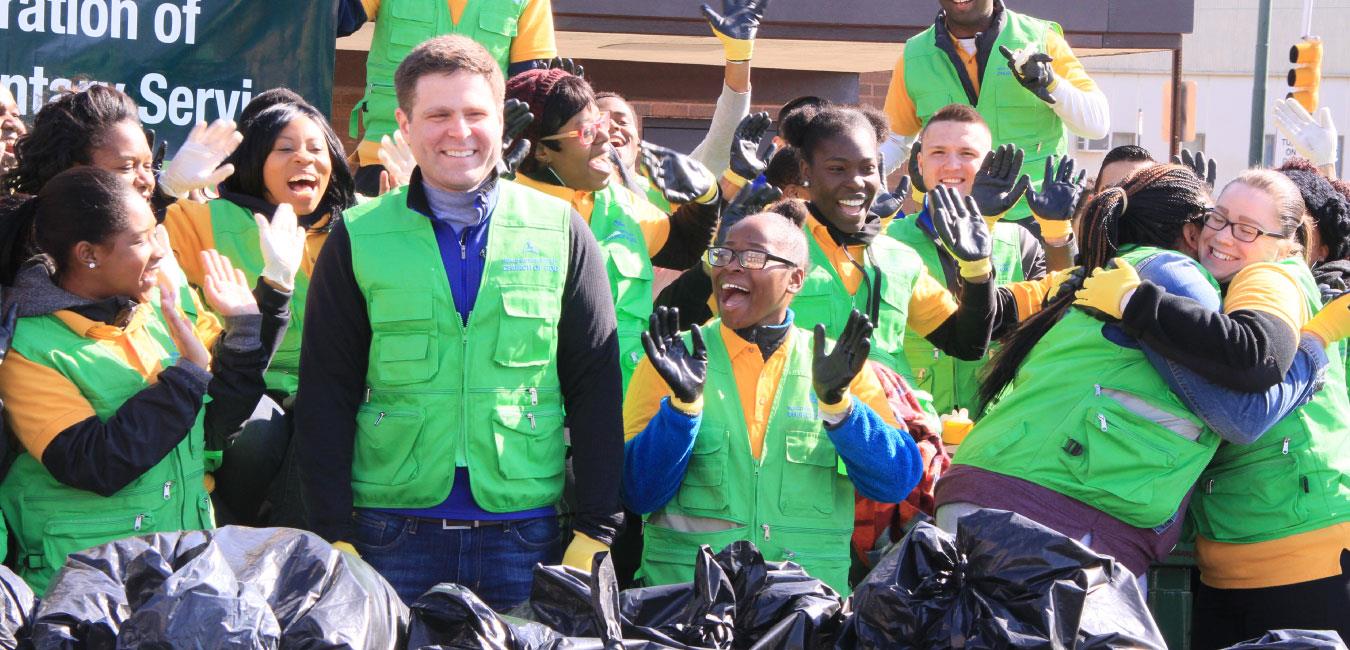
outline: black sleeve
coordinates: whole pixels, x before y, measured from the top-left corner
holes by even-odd
[[[218,339],[212,353],[211,371],[212,375],[207,392],[213,399],[205,405],[204,428],[208,449],[218,450],[226,448],[229,439],[252,414],[266,390],[263,374],[270,359],[259,338],[259,330],[263,318],[260,314],[226,318],[225,331]]]
[[[516,62],[509,65],[506,77],[508,78],[527,71],[535,69],[542,69],[547,67],[548,60],[544,59],[534,59],[530,60]]]
[[[624,520],[619,497],[623,465],[622,394],[615,312],[603,258],[589,227],[575,212],[572,216],[570,256],[558,330],[557,368],[570,432],[573,469],[576,477],[574,529],[606,544],[611,544]]]
[[[259,337],[269,360],[275,355],[288,329],[291,315],[290,304],[294,291],[284,291],[274,287],[260,276],[252,293],[263,317],[261,324]]]
[[[995,298],[995,282],[976,283],[963,281],[957,311],[931,332],[925,338],[937,348],[956,358],[967,360],[978,360],[984,356],[998,317],[999,302]]]
[[[1019,323],[1017,303],[1011,290],[1004,287],[997,287],[994,297],[996,315],[991,334],[991,340],[999,340],[1016,330]]]
[[[1162,355],[1190,369],[1215,384],[1243,392],[1262,392],[1281,382],[1291,365],[1298,346],[1298,334],[1276,316],[1256,310],[1238,310],[1228,314],[1212,311],[1192,299],[1168,293],[1158,285],[1145,281],[1138,288],[1126,308],[1122,322],[1124,329]]]
[[[661,291],[654,302],[655,306],[675,307],[679,310],[679,326],[683,330],[705,323],[713,316],[709,303],[712,292],[711,278],[704,270],[702,265],[696,265],[681,275],[673,282]]]
[[[306,331],[302,341],[300,365],[304,381],[300,384],[294,408],[295,423],[294,442],[304,452],[296,455],[309,529],[330,541],[346,540],[350,533],[350,517],[353,505],[351,472],[356,430],[356,418],[367,373],[369,349],[372,337],[366,304],[354,277],[350,239],[344,223],[339,222],[330,234],[316,262],[306,304]]]
[[[664,246],[650,259],[655,266],[676,269],[687,269],[697,264],[710,244],[716,231],[721,202],[715,200],[707,204],[691,203],[683,205],[670,215],[670,233]]]
[[[360,0],[337,0],[338,8],[338,18],[336,26],[336,36],[340,38],[347,36],[357,31],[368,19],[363,5]]]
[[[1024,280],[1037,280],[1043,278],[1047,272],[1046,254],[1041,242],[1024,229],[1019,232],[1021,249],[1020,254]],[[1004,281],[1016,281],[1010,278]]]
[[[55,436],[42,454],[42,463],[57,481],[74,488],[93,492],[104,497],[112,496],[156,465],[181,442],[192,428],[211,379],[210,373],[184,360],[159,372],[156,382],[133,395],[104,423],[96,415],[72,425]]]

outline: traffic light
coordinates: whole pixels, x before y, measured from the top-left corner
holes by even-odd
[[[1320,68],[1323,55],[1323,45],[1319,37],[1304,37],[1302,41],[1292,46],[1290,50],[1290,62],[1296,66],[1288,72],[1288,85],[1292,88],[1286,97],[1296,99],[1309,113],[1316,112],[1319,102],[1319,89],[1321,78]]]

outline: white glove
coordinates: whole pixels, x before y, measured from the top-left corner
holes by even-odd
[[[295,276],[300,267],[305,248],[306,232],[297,224],[297,217],[292,206],[286,203],[281,203],[277,207],[270,222],[260,214],[254,215],[259,231],[260,248],[264,259],[263,278],[284,291],[293,290]]]
[[[1325,106],[1319,109],[1315,119],[1302,105],[1292,98],[1277,100],[1274,105],[1273,115],[1276,126],[1281,135],[1292,144],[1300,155],[1308,159],[1316,166],[1320,167],[1334,164],[1337,160],[1337,145],[1338,133],[1331,116],[1330,108]]]
[[[381,163],[389,174],[391,189],[409,184],[412,172],[417,165],[410,148],[401,134],[401,130],[395,130],[392,138],[387,135],[382,136],[378,156]]]
[[[212,188],[234,173],[233,165],[220,165],[237,147],[244,137],[236,130],[234,121],[220,119],[208,126],[203,122],[198,122],[160,177],[159,183],[166,193],[177,198],[184,198],[190,190]]]

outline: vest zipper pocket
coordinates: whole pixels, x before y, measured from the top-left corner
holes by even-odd
[[[162,495],[163,499],[167,501],[171,498],[171,493],[174,482],[170,480],[171,481],[166,481],[163,485],[163,490]]]
[[[765,542],[770,541],[771,535],[771,528],[769,524],[762,524],[761,526],[763,533],[763,538]]]

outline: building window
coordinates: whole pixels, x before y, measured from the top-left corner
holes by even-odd
[[[1133,145],[1137,144],[1136,134],[1132,132],[1115,132],[1111,134],[1111,140],[1110,144],[1112,148],[1127,145]]]
[[[1076,136],[1077,150],[1085,152],[1107,152],[1111,148],[1109,136],[1098,139],[1089,140],[1080,136]]]

